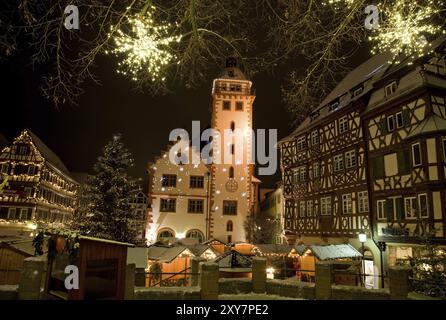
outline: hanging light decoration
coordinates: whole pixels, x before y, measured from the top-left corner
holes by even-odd
[[[162,25],[157,25],[154,20],[152,12],[156,9],[152,5],[141,14],[128,18],[128,23],[131,28],[131,32],[125,32],[118,29],[113,39],[116,47],[110,52],[123,59],[118,64],[117,73],[130,76],[135,82],[140,78],[146,78],[148,74],[150,80],[154,82],[159,81],[163,82],[165,79],[165,68],[177,58],[172,52],[171,44],[180,42],[182,35],[170,35],[173,26],[167,22]]]
[[[435,15],[439,12],[439,4],[437,0],[426,0],[424,6],[414,1],[398,0],[390,5],[385,7],[385,11],[381,5],[380,11],[385,13],[386,19],[380,25],[380,27],[372,31],[374,34],[368,38],[373,44],[372,53],[375,54],[387,51],[391,53],[393,61],[388,62],[399,63],[398,55],[405,56],[409,56],[416,58],[424,54],[430,44],[425,36],[434,36],[440,33],[441,27],[435,24],[434,19]]]

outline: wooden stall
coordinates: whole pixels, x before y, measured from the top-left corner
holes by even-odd
[[[124,299],[127,247],[133,247],[133,244],[124,243],[102,239],[82,236],[73,239],[58,235],[52,235],[49,240],[48,261],[48,268],[46,286],[46,292],[51,295],[62,299],[75,300]],[[76,265],[79,271],[79,289],[67,289],[64,282],[66,277],[65,267],[69,265]]]
[[[219,254],[222,254],[230,249],[227,244],[217,239],[212,239],[203,243],[204,245],[208,245],[212,247],[213,251],[214,251]]]
[[[2,242],[0,245],[0,285],[15,285],[19,284],[21,273],[25,259],[34,255],[28,250],[23,250],[19,245],[11,243],[6,243]]]
[[[234,250],[225,252],[222,256],[217,257],[214,261],[219,265],[219,274],[220,278],[252,278],[252,256],[244,255]]]

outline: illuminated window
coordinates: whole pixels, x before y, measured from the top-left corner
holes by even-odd
[[[380,220],[386,220],[386,214],[385,210],[386,200],[378,200],[377,203],[377,219]]]
[[[9,208],[8,211],[8,220],[16,220],[16,208]]]
[[[176,199],[161,199],[160,204],[160,211],[163,212],[175,212],[176,210]]]

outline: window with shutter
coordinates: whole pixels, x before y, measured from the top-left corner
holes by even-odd
[[[387,128],[387,121],[385,117],[384,119],[382,119],[379,123],[380,131],[382,135],[384,135],[388,133]]]
[[[401,197],[395,199],[396,215],[396,219],[399,221],[401,221],[405,219],[404,214],[404,207],[403,198]]]
[[[384,176],[384,157],[382,156],[380,157],[378,157],[372,160],[373,168],[373,175],[374,179],[382,179]]]
[[[398,174],[401,175],[405,175],[410,173],[410,155],[409,151],[405,150],[401,151],[400,150],[397,154],[398,166]]]
[[[392,222],[394,219],[394,199],[387,199],[386,201],[386,205],[385,212],[387,216],[387,220],[388,222]]]

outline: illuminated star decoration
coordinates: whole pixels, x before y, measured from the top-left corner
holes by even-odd
[[[422,56],[429,44],[425,36],[432,36],[438,34],[442,28],[433,22],[433,18],[439,12],[437,0],[427,0],[423,6],[419,5],[414,1],[398,0],[390,6],[384,11],[387,18],[383,23],[380,23],[380,28],[373,30],[374,34],[368,38],[373,43],[372,54],[388,51],[391,53],[393,61],[388,62],[399,63],[398,58],[399,55],[415,58]]]
[[[148,78],[153,82],[158,81],[165,82],[164,72],[166,66],[176,59],[175,55],[171,52],[171,44],[180,41],[182,37],[169,35],[172,26],[167,23],[161,25],[157,25],[154,20],[150,11],[148,11],[143,15],[138,15],[127,19],[131,28],[131,32],[126,33],[121,30],[117,30],[117,35],[113,38],[116,46],[111,52],[122,59],[118,64],[118,68],[117,73],[130,76],[133,80],[137,81],[141,78]]]

